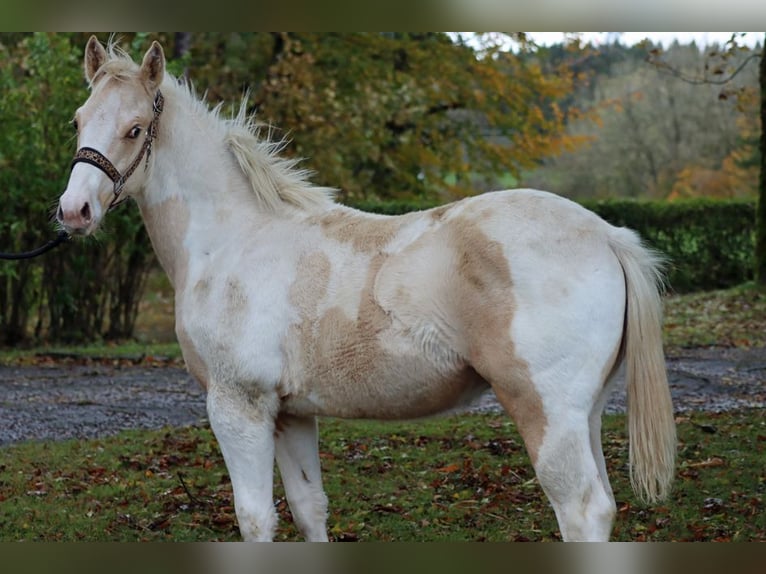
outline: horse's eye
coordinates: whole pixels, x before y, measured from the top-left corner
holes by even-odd
[[[134,139],[138,137],[141,133],[142,129],[140,126],[136,125],[129,131],[126,137],[130,139]]]

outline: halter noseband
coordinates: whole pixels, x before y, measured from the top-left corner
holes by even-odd
[[[124,174],[120,173],[110,160],[97,150],[88,146],[78,149],[71,163],[71,170],[78,163],[83,162],[94,166],[102,170],[113,183],[113,190],[114,196],[107,209],[108,210],[123,202],[118,200],[127,180],[133,173],[146,154],[145,170],[147,169],[153,143],[157,133],[159,118],[164,106],[164,98],[158,89],[153,104],[154,116],[147,129],[146,138],[137,156],[127,169]]]

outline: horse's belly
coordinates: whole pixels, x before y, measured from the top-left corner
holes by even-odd
[[[463,366],[441,374],[420,357],[401,357],[376,364],[360,364],[351,356],[346,364],[336,370],[315,373],[313,377],[308,378],[302,392],[284,397],[283,410],[291,414],[330,416],[347,418],[400,419],[419,418],[439,413],[469,403],[489,388],[488,383],[469,366]]]

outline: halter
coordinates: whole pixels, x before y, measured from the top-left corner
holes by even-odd
[[[95,166],[105,173],[113,183],[113,198],[107,209],[107,211],[123,202],[125,200],[118,200],[127,180],[133,173],[146,154],[145,170],[147,169],[153,143],[157,133],[159,118],[164,106],[164,98],[158,89],[153,102],[154,116],[147,129],[146,138],[137,156],[127,169],[122,175],[111,161],[96,149],[86,146],[79,149],[76,153],[71,163],[71,170],[78,163],[82,162]]]

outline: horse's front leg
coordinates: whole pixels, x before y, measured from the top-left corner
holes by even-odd
[[[327,541],[326,521],[327,517],[327,500],[322,484],[320,462],[318,450],[318,431],[315,417],[299,417],[287,415],[280,415],[277,420],[276,431],[276,458],[289,505],[296,524],[307,541]]]
[[[208,390],[207,409],[211,427],[219,443],[232,483],[235,508],[241,535],[245,541],[272,541],[277,519],[273,503],[274,440],[275,418],[279,406],[276,394],[251,392],[238,385],[211,384]]]

